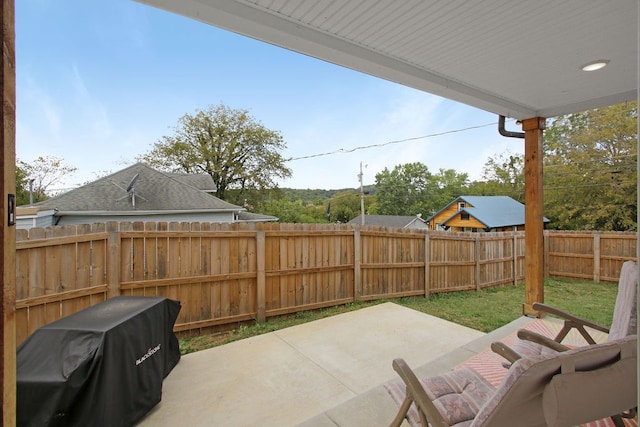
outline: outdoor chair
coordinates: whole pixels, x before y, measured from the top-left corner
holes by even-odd
[[[540,355],[529,358],[522,358],[513,363],[502,382],[495,388],[471,368],[465,367],[442,374],[419,380],[403,359],[394,359],[393,367],[404,382],[406,390],[400,409],[390,426],[399,427],[405,418],[413,425],[440,427],[500,427],[514,425],[522,427],[546,426],[567,427],[602,419],[636,405],[637,399],[637,336],[633,335],[618,340],[579,348],[551,355]]]
[[[612,323],[610,328],[580,318],[547,305],[539,303],[533,303],[533,309],[559,317],[564,320],[564,325],[555,338],[546,337],[530,330],[522,329],[518,331],[517,335],[519,339],[510,347],[498,342],[492,344],[492,350],[505,358],[510,364],[521,357],[529,357],[536,355],[567,351],[570,347],[560,344],[574,327],[591,346],[596,342],[585,327],[591,328],[608,334],[607,341],[617,340],[626,336],[636,334],[637,330],[637,314],[636,310],[638,278],[638,268],[636,262],[626,260],[621,269]]]

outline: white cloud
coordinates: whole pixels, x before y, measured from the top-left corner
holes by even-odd
[[[112,131],[107,110],[103,104],[98,99],[94,98],[88,89],[77,65],[73,63],[72,68],[72,84],[76,97],[76,105],[74,105],[74,111],[84,123],[85,130],[95,134],[96,137],[103,139],[111,136]]]
[[[327,126],[313,129],[308,127],[305,134],[313,142],[304,145],[306,155],[337,151],[342,148],[346,152],[290,162],[295,175],[281,185],[296,188],[333,188],[356,187],[360,161],[367,166],[364,172],[364,184],[374,184],[376,175],[385,168],[392,169],[397,165],[416,162],[424,163],[433,173],[441,169],[453,169],[460,173],[468,173],[470,180],[480,179],[487,159],[503,152],[509,147],[517,149],[517,142],[500,136],[497,131],[497,118],[493,115],[431,95],[401,87],[379,105],[379,110],[358,111],[366,119],[356,118],[351,127],[336,127],[336,135],[328,136],[325,130]],[[301,144],[295,141],[297,155],[301,155]],[[323,144],[322,140],[331,140],[332,144]],[[483,125],[477,129],[462,129]],[[359,149],[371,145],[376,147]]]
[[[26,84],[20,88],[22,89],[21,95],[24,100],[24,104],[18,106],[18,119],[26,121],[28,123],[37,122],[40,128],[45,127],[41,130],[55,138],[59,136],[62,128],[62,107],[57,103],[53,99],[49,94],[32,79],[28,78]]]
[[[396,98],[392,99],[389,106],[390,110],[383,125],[396,135],[400,134],[411,135],[415,136],[424,133],[427,129],[431,129],[438,124],[436,118],[439,108],[443,103],[443,99],[436,96],[404,88],[402,88]]]

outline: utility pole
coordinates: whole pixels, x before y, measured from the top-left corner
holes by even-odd
[[[361,224],[365,226],[365,216],[364,201],[363,180],[363,173],[362,162],[360,162],[360,172],[358,176],[359,177],[360,185],[360,191],[361,213]]]
[[[33,188],[34,180],[36,179],[30,179],[29,182],[29,200],[30,200],[29,204],[32,205],[33,203]]]

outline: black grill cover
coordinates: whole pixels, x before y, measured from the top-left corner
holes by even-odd
[[[161,400],[162,382],[180,359],[178,340],[173,332],[173,326],[180,310],[180,302],[158,297],[124,297],[116,297],[47,325],[35,331],[17,350],[17,420],[19,426],[129,426],[139,420]]]

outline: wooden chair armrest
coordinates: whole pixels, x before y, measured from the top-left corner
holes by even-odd
[[[563,352],[569,350],[570,348],[563,345],[550,338],[532,331],[524,329],[520,329],[517,333],[518,338],[529,341],[534,342],[538,344],[559,352]]]
[[[532,306],[533,310],[544,312],[561,318],[573,322],[578,325],[586,326],[591,328],[602,332],[609,333],[609,328],[592,322],[586,319],[581,318],[577,317],[551,306],[541,303],[535,302]]]
[[[491,344],[491,348],[493,352],[501,356],[506,359],[509,363],[504,366],[508,367],[511,363],[512,364],[517,360],[521,358],[521,355],[508,346],[503,343],[498,341]]]
[[[419,411],[421,419],[424,426],[426,421],[433,427],[449,427],[448,425],[433,403],[429,398],[415,374],[403,359],[399,358],[393,360],[392,366],[402,379],[407,387],[406,394],[413,399]],[[422,420],[425,415],[427,420]]]

